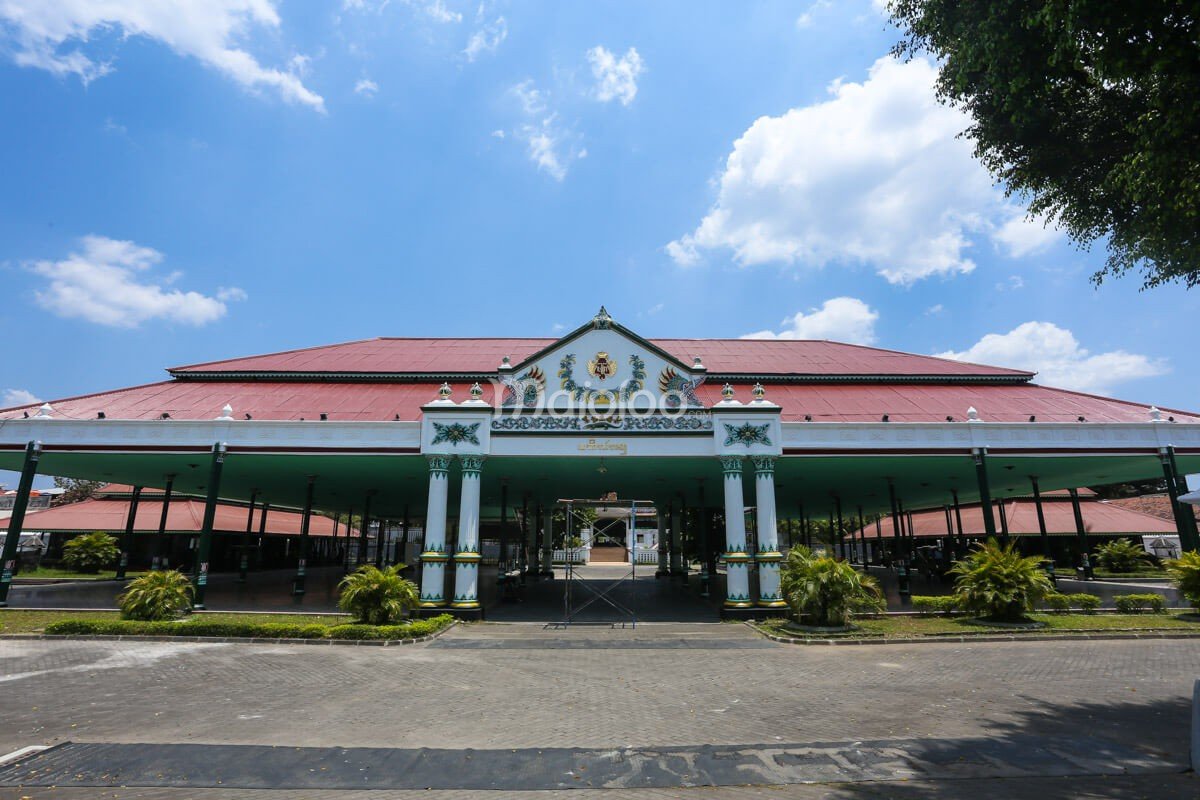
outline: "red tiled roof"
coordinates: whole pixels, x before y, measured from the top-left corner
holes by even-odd
[[[1080,505],[1086,532],[1100,535],[1123,534],[1133,535],[1176,534],[1174,522],[1125,508],[1112,502],[1081,498]],[[1034,500],[1026,498],[1015,498],[1002,501],[1011,535],[1040,535]],[[1076,528],[1072,505],[1068,498],[1047,493],[1043,497],[1043,510],[1048,534],[1076,534]],[[917,537],[941,537],[946,535],[946,518],[943,509],[912,512],[913,531]],[[980,504],[965,504],[960,506],[964,535],[982,537],[985,533],[982,510]],[[891,517],[884,517],[881,523],[885,538],[892,535]],[[865,528],[868,538],[875,536],[875,527],[872,523]],[[997,532],[1000,531],[999,507],[994,510]]]
[[[1170,498],[1165,494],[1156,494],[1127,498],[1121,498],[1108,501],[1113,505],[1119,506],[1130,510],[1168,520],[1174,519]],[[1185,508],[1190,508],[1195,515],[1200,510],[1195,505],[1185,504]]]
[[[124,532],[130,501],[127,497],[119,498],[98,497],[27,514],[23,528],[27,531],[91,531]],[[169,504],[166,531],[171,532],[199,532],[203,524],[204,501],[176,496]],[[146,499],[161,494],[161,490],[147,490],[143,493],[135,519],[135,533],[157,533],[163,504],[159,499]],[[248,507],[219,502],[214,520],[214,531],[244,533]],[[271,535],[299,535],[302,515],[295,512],[270,509],[267,514],[266,534]],[[310,536],[326,537],[334,534],[334,520],[314,513],[310,520]],[[257,534],[261,511],[261,506],[255,511],[253,532]],[[108,491],[130,491],[129,487],[107,486]],[[345,524],[338,527],[338,536],[346,535]]]
[[[505,355],[516,364],[558,340],[538,338],[480,338],[476,339],[426,338],[380,338],[171,368],[175,374],[225,372],[449,373],[494,373]],[[659,339],[650,341],[687,365],[698,355],[710,373],[722,374],[991,376],[1020,377],[1031,373],[836,342],[807,340],[675,339]]]
[[[436,399],[436,383],[391,383],[212,381],[185,380],[164,382],[52,402],[54,418],[95,419],[102,410],[109,419],[155,419],[168,412],[172,419],[203,420],[217,418],[226,402],[232,406],[236,420],[248,413],[256,420],[317,420],[322,412],[332,421],[363,421],[420,420],[422,405]],[[985,421],[1022,422],[1034,414],[1040,422],[1075,422],[1080,415],[1090,422],[1142,422],[1148,420],[1148,406],[1027,384],[791,384],[770,386],[766,398],[782,406],[784,421],[800,421],[810,414],[815,422],[878,422],[885,413],[892,422],[941,422],[949,415],[962,422],[968,407],[974,406]],[[700,386],[697,395],[708,406],[720,400],[720,384],[712,382]],[[469,382],[452,383],[455,400],[468,398]],[[750,400],[749,385],[738,384],[738,397],[745,402]],[[484,383],[483,401],[493,403],[494,387]],[[1200,416],[1174,413],[1179,421],[1200,422]],[[0,414],[0,418],[20,417],[21,408]]]

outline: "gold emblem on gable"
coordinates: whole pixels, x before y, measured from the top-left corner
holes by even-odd
[[[600,381],[602,381],[614,375],[616,371],[616,364],[610,358],[607,352],[602,351],[595,354],[594,358],[588,361],[587,368],[590,375]]]

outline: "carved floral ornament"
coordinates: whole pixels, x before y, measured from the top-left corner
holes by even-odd
[[[461,443],[467,443],[479,445],[478,430],[481,424],[477,422],[469,424],[453,423],[448,424],[432,422],[435,434],[431,443],[435,445],[445,442],[455,446]]]
[[[724,423],[727,435],[723,445],[727,447],[739,444],[744,445],[748,448],[756,444],[770,446],[772,443],[767,433],[769,429],[769,423],[758,425],[744,422],[741,426]]]

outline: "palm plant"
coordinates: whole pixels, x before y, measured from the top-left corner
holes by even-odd
[[[417,585],[399,575],[400,571],[406,567],[402,563],[381,569],[369,564],[344,577],[339,586],[340,592],[338,603],[342,610],[352,614],[357,621],[367,624],[382,625],[394,623],[403,617],[408,610],[416,608],[419,602],[419,593]]]
[[[190,610],[194,589],[189,579],[177,570],[162,570],[148,573],[129,582],[124,593],[117,597],[123,619],[150,621],[173,619]]]
[[[1148,555],[1143,548],[1128,539],[1119,539],[1096,547],[1096,557],[1100,566],[1114,573],[1122,573],[1133,572],[1140,566],[1145,565],[1148,560]]]
[[[798,546],[792,548],[782,566],[781,575],[781,591],[791,610],[799,618],[812,620],[814,625],[826,627],[844,627],[856,611],[878,610],[883,606],[882,594],[876,579],[860,573],[846,562],[823,556],[818,557],[805,547]]]
[[[120,554],[116,538],[101,531],[95,531],[90,533],[78,535],[63,545],[63,561],[67,567],[80,573],[93,574],[97,573],[104,567],[113,565]]]
[[[1200,552],[1194,551],[1181,553],[1180,558],[1166,562],[1165,567],[1172,577],[1178,590],[1192,605],[1196,610],[1200,612]]]
[[[1012,543],[1001,545],[994,539],[990,539],[955,564],[950,571],[957,576],[955,589],[961,606],[984,616],[987,620],[1003,622],[1019,622],[1047,594],[1053,592],[1053,585],[1041,567],[1041,556],[1023,557]]]

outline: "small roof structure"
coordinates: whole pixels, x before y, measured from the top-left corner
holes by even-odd
[[[119,533],[125,531],[132,495],[132,486],[109,484],[99,490],[93,498],[27,514],[23,527],[25,532],[89,532],[98,530]],[[173,494],[168,509],[166,533],[199,533],[202,526],[205,502],[200,498]],[[135,519],[134,532],[141,534],[157,534],[163,506],[163,489],[146,488],[142,491]],[[243,533],[246,527],[248,507],[245,503],[218,502],[212,530],[223,533]],[[302,514],[295,511],[269,508],[265,535],[300,535]],[[309,535],[315,537],[329,537],[335,534],[334,520],[315,513],[311,516]],[[257,534],[263,506],[256,506],[252,532]],[[337,535],[346,536],[345,524],[337,527]],[[358,529],[351,529],[351,536],[358,536]]]
[[[1092,492],[1080,489],[1080,506],[1086,532],[1097,535],[1173,535],[1178,532],[1173,521],[1122,506],[1116,502],[1101,500]],[[1009,534],[1013,536],[1040,536],[1035,502],[1032,497],[1013,497],[997,502],[995,512],[996,528],[999,533],[1001,507],[1006,518]],[[1073,509],[1068,492],[1044,492],[1041,499],[1048,535],[1077,535]],[[917,537],[937,538],[947,536],[947,524],[944,508],[914,511],[911,514],[913,535]],[[985,535],[982,508],[978,503],[959,505],[964,536],[977,537]],[[885,536],[892,536],[891,517],[886,515],[880,522]],[[874,523],[866,525],[865,532],[869,539],[875,535]],[[957,536],[957,524],[951,507],[951,516]]]

